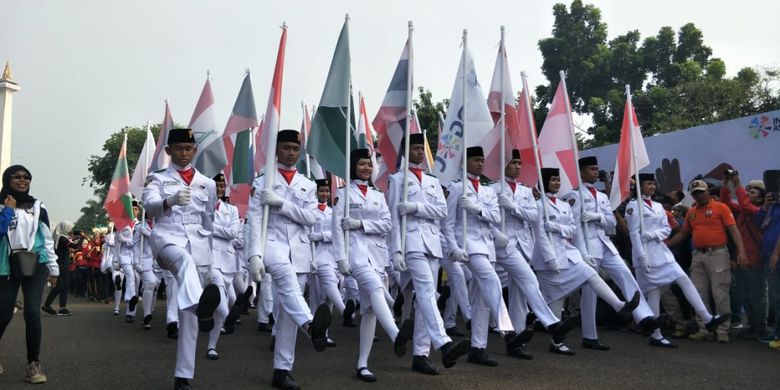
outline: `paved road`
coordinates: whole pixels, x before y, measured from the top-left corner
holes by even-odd
[[[528,348],[537,357],[532,361],[519,361],[505,356],[502,341],[498,336],[491,335],[489,350],[499,359],[499,366],[494,368],[476,366],[462,361],[438,377],[425,376],[409,371],[411,357],[397,358],[392,354],[392,346],[378,326],[379,342],[375,343],[370,365],[379,378],[378,383],[366,384],[355,379],[354,367],[357,355],[357,329],[348,329],[336,324],[331,333],[339,346],[317,354],[302,335],[299,339],[294,376],[305,389],[344,389],[348,388],[401,389],[507,389],[511,388],[558,389],[565,388],[732,389],[776,389],[780,376],[780,353],[754,341],[738,340],[726,345],[709,342],[679,341],[680,349],[668,350],[648,347],[644,339],[634,333],[601,330],[602,340],[612,346],[612,351],[602,352],[578,349],[575,357],[553,355],[547,352],[547,336],[538,333]],[[63,389],[171,389],[175,356],[175,342],[166,338],[162,316],[157,316],[150,331],[142,330],[140,323],[125,324],[122,317],[112,317],[110,305],[75,300],[70,308],[75,314],[71,317],[55,317],[43,314],[44,340],[41,356],[42,366],[49,379],[48,388]],[[194,385],[196,389],[269,389],[272,366],[272,354],[268,349],[270,336],[255,331],[252,318],[245,316],[235,335],[222,337],[219,347],[221,359],[213,362],[205,358],[206,339],[201,335]],[[23,381],[24,357],[24,320],[18,312],[0,343],[0,359],[6,371],[0,378],[0,390],[29,389]],[[578,345],[579,331],[574,331],[570,337],[570,346]],[[165,302],[157,301],[159,314]]]

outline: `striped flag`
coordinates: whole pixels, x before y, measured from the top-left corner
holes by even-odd
[[[192,129],[194,134],[198,149],[194,158],[194,166],[201,173],[208,177],[212,177],[221,171],[227,164],[228,160],[224,144],[222,141],[222,132],[217,129],[214,108],[215,104],[211,87],[208,77],[194,111],[188,127]]]
[[[382,104],[374,118],[372,123],[378,139],[378,148],[383,161],[383,170],[375,182],[380,189],[386,189],[388,184],[388,178],[399,166],[400,157],[399,152],[400,145],[404,135],[407,115],[409,115],[408,98],[410,42],[407,40],[395,69]]]
[[[167,144],[167,140],[170,130],[174,128],[174,123],[168,101],[166,99],[165,104],[165,108],[164,119],[160,128],[156,145],[152,159],[152,164],[149,171],[155,171],[167,168],[170,162],[170,157],[165,153],[164,149]]]
[[[577,172],[577,146],[574,142],[573,129],[570,115],[568,97],[564,91],[564,85],[562,80],[557,89],[538,139],[540,152],[543,166],[551,168],[559,168],[561,184],[559,194],[567,194],[579,186],[580,182]]]
[[[368,119],[364,98],[362,94],[359,95],[359,116],[357,132],[357,147],[366,148],[371,152],[371,159],[373,166],[371,181],[375,183],[377,182],[380,167],[377,161],[376,155],[374,152],[374,139]],[[383,187],[377,184],[377,187],[381,190],[386,190],[386,185]]]
[[[511,157],[511,150],[516,149],[520,150],[521,130],[518,120],[518,111],[514,101],[514,96],[510,76],[507,56],[503,40],[500,44],[494,70],[493,77],[487,101],[488,106],[495,125],[494,131],[498,133],[500,138],[501,124],[501,113],[502,105],[504,110],[505,149],[506,163]],[[500,155],[495,156],[499,158],[494,161],[490,161],[489,164],[494,164],[500,160]]]
[[[276,135],[279,131],[281,106],[282,85],[287,34],[287,27],[283,24],[272,81],[270,92],[265,114],[256,138],[255,147],[254,166],[255,172],[262,172],[265,167],[268,156],[268,153],[275,154],[275,150],[266,150],[271,146],[275,145]],[[269,145],[269,140],[274,142]]]
[[[135,220],[134,213],[132,207],[132,197],[129,189],[130,183],[127,159],[127,134],[125,134],[120,150],[117,162],[109,189],[103,207],[119,232],[126,227],[133,227]]]
[[[146,133],[146,139],[139,156],[129,184],[129,190],[134,197],[138,199],[142,198],[145,181],[150,171],[153,156],[153,152],[155,149],[155,142],[149,126],[147,124]]]
[[[627,90],[627,98],[624,110],[624,114],[615,169],[610,194],[610,202],[613,210],[617,209],[624,200],[630,196],[630,180],[633,174],[650,164],[649,158],[644,143],[635,110],[632,103],[630,94]]]
[[[250,157],[249,153],[250,129],[257,127],[258,123],[250,75],[248,71],[245,76],[224,131],[223,140],[228,159],[227,165],[224,172],[228,183],[232,184],[249,183],[254,179],[254,174],[247,171]]]
[[[412,109],[411,113],[410,128],[410,134],[414,134],[423,133],[425,152],[423,164],[424,169],[429,173],[433,170],[435,164],[426,132],[421,129],[418,116],[416,111]],[[400,153],[404,153],[401,149]]]

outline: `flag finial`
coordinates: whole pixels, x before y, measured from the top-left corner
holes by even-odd
[[[245,75],[249,75],[251,72],[250,68],[245,68]]]
[[[350,17],[348,13],[346,14],[345,15],[345,22],[348,22],[350,19]]]
[[[280,26],[281,29],[286,30],[288,27],[285,20],[284,22],[283,20],[282,26]]]
[[[207,81],[210,81],[211,79],[211,74],[210,70],[207,70]]]
[[[414,26],[413,25],[413,21],[409,20],[408,23],[408,28],[411,30],[413,30]]]

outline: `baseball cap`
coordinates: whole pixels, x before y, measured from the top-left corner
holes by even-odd
[[[693,193],[697,191],[708,191],[708,187],[705,181],[701,180],[695,180],[690,183],[689,190],[690,193]]]
[[[762,190],[766,190],[766,188],[764,182],[760,180],[751,180],[747,185],[746,187],[751,188],[757,188]]]

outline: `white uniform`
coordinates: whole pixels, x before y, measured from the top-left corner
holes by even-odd
[[[269,207],[267,231],[263,260],[266,270],[273,281],[273,292],[276,321],[274,327],[276,337],[274,360],[274,369],[292,370],[298,328],[312,321],[313,316],[303,296],[302,285],[311,269],[311,255],[308,235],[310,227],[315,223],[315,212],[317,205],[315,184],[296,171],[289,184],[281,173],[275,172],[273,191],[285,201],[282,207]],[[246,249],[246,257],[261,256],[260,249],[261,228],[264,207],[261,201],[260,195],[265,186],[266,178],[263,174],[252,182],[254,192],[250,200],[247,217],[250,232]]]
[[[125,302],[129,302],[132,298],[137,296],[138,279],[134,267],[135,259],[134,255],[133,228],[129,227],[124,227],[116,236],[116,240],[119,245],[118,256],[118,261],[124,277],[125,291],[124,298]],[[126,307],[126,315],[133,317],[135,316],[135,310],[131,311],[129,305]]]
[[[153,217],[156,225],[152,231],[150,242],[154,256],[158,259],[159,265],[172,273],[178,285],[176,296],[179,312],[179,333],[177,343],[177,360],[174,377],[190,379],[194,376],[195,355],[197,344],[198,323],[195,311],[205,285],[210,284],[222,285],[221,277],[212,270],[211,243],[216,195],[215,182],[196,171],[189,185],[187,184],[171,163],[167,169],[154,172],[147,177],[143,195],[143,201],[147,214]],[[184,206],[164,206],[165,200],[186,186],[191,188],[191,202]]]
[[[133,233],[134,251],[134,259],[139,259],[140,263],[139,266],[141,270],[141,279],[143,283],[143,289],[142,293],[143,301],[143,313],[145,317],[151,315],[153,311],[156,294],[155,293],[161,281],[162,275],[162,271],[156,263],[153,257],[150,241],[151,229],[147,222],[145,221],[136,225]]]
[[[467,266],[473,275],[470,286],[472,330],[471,344],[473,348],[486,349],[490,315],[498,321],[497,331],[509,332],[514,330],[506,314],[506,310],[503,301],[501,284],[492,263],[495,262],[495,251],[490,223],[500,223],[500,212],[495,191],[488,186],[479,185],[476,190],[470,179],[466,184],[466,196],[480,208],[480,214],[476,215],[466,212],[467,232],[466,248],[462,248],[463,240],[463,229],[462,208],[458,205],[463,193],[462,184],[459,180],[451,183],[448,188],[449,194],[447,201],[447,217],[442,226],[450,255],[456,248],[465,249],[469,258]]]
[[[507,182],[503,189],[503,194],[512,201],[512,208],[503,210],[505,219],[503,232],[508,236],[508,242],[506,248],[496,248],[497,256],[497,262],[509,276],[509,315],[516,330],[521,331],[525,329],[526,318],[529,305],[539,321],[546,327],[559,321],[558,317],[551,311],[539,289],[539,283],[529,264],[533,251],[533,235],[531,226],[538,218],[536,203],[531,190],[519,183]],[[494,183],[491,187],[498,193],[502,193],[501,183]],[[499,230],[503,226],[498,223],[493,227]]]
[[[215,315],[215,324],[209,335],[208,349],[216,349],[217,344],[221,329],[228,314],[228,309],[236,300],[233,282],[235,275],[239,269],[235,255],[234,243],[242,232],[237,207],[218,199],[214,214],[212,248],[213,267],[223,280],[223,284],[220,288],[221,300]]]
[[[335,258],[333,250],[332,235],[332,219],[333,209],[325,204],[319,204],[316,213],[316,222],[313,229],[313,233],[317,237],[315,251],[317,271],[316,276],[315,288],[310,287],[310,307],[313,312],[317,307],[327,301],[334,305],[339,313],[343,313],[345,306],[343,298],[339,288],[340,275],[336,267]]]
[[[639,289],[639,285],[608,236],[606,232],[615,230],[616,221],[607,195],[598,191],[590,184],[585,183],[586,188],[579,191],[573,191],[564,198],[573,203],[572,210],[575,221],[580,222],[584,213],[595,213],[600,215],[600,219],[585,223],[588,231],[583,231],[583,235],[585,247],[579,249],[587,251],[594,263],[596,270],[603,269],[617,285],[625,297],[631,298]],[[596,311],[597,297],[594,291],[588,286],[582,288],[581,305],[582,337],[588,339],[598,339],[596,327]],[[653,312],[641,294],[638,307],[633,312],[634,319],[637,324],[644,318],[653,316]],[[583,200],[579,202],[582,194]]]
[[[416,212],[406,216],[406,235],[405,248],[401,248],[401,216],[397,207],[403,200],[403,188],[404,172],[397,172],[389,177],[388,199],[393,229],[390,236],[390,253],[404,253],[408,270],[404,279],[411,277],[415,295],[414,342],[413,355],[418,356],[429,356],[431,342],[436,350],[451,341],[445,330],[443,321],[437,306],[436,293],[436,278],[438,277],[439,261],[442,257],[440,224],[447,216],[447,205],[439,180],[433,176],[422,173],[421,167],[414,167],[410,164],[410,170],[407,174],[407,201],[416,204]],[[416,168],[420,174],[419,180],[411,168]],[[412,285],[400,286],[410,291]]]

